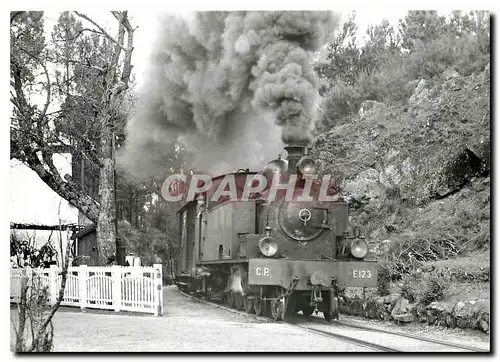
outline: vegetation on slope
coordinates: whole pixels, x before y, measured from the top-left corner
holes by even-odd
[[[397,31],[386,22],[368,29],[366,42],[360,46],[355,39],[356,30],[355,17],[351,16],[338,36],[329,46],[326,59],[316,67],[323,79],[321,117],[312,151],[320,161],[324,172],[334,175],[343,186],[343,193],[351,208],[351,223],[362,227],[375,257],[381,261],[378,294],[387,298],[371,299],[361,304],[347,295],[343,309],[356,314],[384,318],[408,311],[404,320],[416,320],[488,330],[488,312],[483,307],[464,312],[463,300],[482,298],[469,283],[489,283],[489,258],[479,258],[489,253],[490,235],[490,77],[489,14],[484,12],[461,13],[456,11],[446,18],[431,11],[413,11],[401,20]],[[478,268],[467,272],[456,270],[461,261],[472,257]],[[404,298],[410,306],[402,308],[393,296]],[[471,290],[470,294],[456,293],[460,290]],[[442,306],[434,303],[444,299]]]

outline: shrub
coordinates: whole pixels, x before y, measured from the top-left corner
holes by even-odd
[[[418,302],[423,305],[427,305],[435,301],[438,301],[443,299],[447,284],[443,277],[439,276],[435,273],[431,273],[424,276],[421,281],[420,286],[418,293]]]
[[[442,300],[445,294],[447,284],[443,276],[438,275],[436,272],[423,274],[419,271],[404,275],[399,285],[399,294],[403,297],[409,300],[410,303],[416,303],[424,306],[436,301]]]
[[[377,287],[377,294],[381,296],[385,296],[390,294],[390,271],[385,263],[381,263],[379,266],[378,272]]]
[[[449,34],[445,34],[435,39],[426,43],[419,41],[417,42],[414,51],[405,58],[405,65],[410,77],[414,79],[426,78],[431,79],[441,75],[446,69],[455,68],[461,75],[469,75],[476,71],[482,71],[489,61],[489,54],[483,52],[481,44],[475,36],[471,34],[464,34],[460,36]]]
[[[341,81],[334,81],[329,90],[323,97],[321,104],[322,115],[318,126],[322,131],[326,131],[330,129],[335,125],[342,121],[347,117],[355,114],[358,110],[363,100],[362,97],[354,87],[346,84]]]
[[[420,287],[419,283],[417,279],[413,273],[409,275],[405,275],[401,280],[399,287],[399,294],[404,298],[408,299],[409,302],[412,303],[416,301],[418,297],[418,291]]]
[[[400,105],[405,103],[411,94],[405,87],[409,80],[413,80],[408,77],[404,64],[399,56],[389,59],[377,70],[369,74],[361,72],[355,85],[358,92],[363,100],[373,100],[387,103]]]

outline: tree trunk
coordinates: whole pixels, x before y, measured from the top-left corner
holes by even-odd
[[[100,250],[99,257],[101,263],[105,262],[108,256],[120,254],[119,262],[124,263],[124,252],[120,240],[117,236],[116,210],[115,155],[115,139],[114,128],[117,123],[118,110],[123,102],[124,93],[128,87],[132,67],[131,62],[131,57],[133,49],[133,29],[129,22],[127,12],[118,12],[112,11],[119,24],[118,36],[116,40],[108,36],[115,44],[114,52],[105,77],[105,83],[106,91],[103,95],[100,117],[102,130],[101,135],[101,149],[102,165],[100,171],[99,189],[100,201],[100,211],[97,226],[97,243]],[[120,79],[118,79],[120,53],[125,50],[123,65]],[[123,47],[125,33],[127,33],[127,48]],[[82,17],[97,25],[89,17],[78,13]],[[98,26],[102,33],[107,33]]]
[[[115,254],[116,244],[116,226],[115,184],[114,180],[115,172],[115,154],[113,138],[114,137],[113,126],[114,124],[112,116],[104,115],[102,123],[101,144],[101,148],[102,166],[100,170],[99,186],[100,204],[100,211],[97,226],[97,244],[100,248],[99,253],[100,264],[105,264],[109,256]]]

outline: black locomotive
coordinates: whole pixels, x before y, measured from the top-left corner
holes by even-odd
[[[305,145],[287,145],[288,163],[280,159],[272,161],[259,174],[246,170],[212,178],[212,185],[208,190],[198,193],[193,201],[188,202],[179,210],[181,234],[179,240],[179,252],[175,265],[175,282],[181,289],[204,294],[207,299],[222,300],[230,307],[261,315],[269,311],[275,320],[284,319],[287,314],[301,311],[308,316],[319,309],[327,320],[338,318],[338,295],[346,286],[375,287],[377,282],[377,262],[364,260],[368,250],[367,243],[356,231],[353,236],[348,233],[348,208],[335,187],[312,177],[316,171],[316,163],[308,154]],[[217,189],[228,175],[234,176],[238,201],[225,196],[214,198]],[[243,201],[248,180],[260,174],[269,182],[263,190],[250,193],[247,201]],[[273,188],[277,181],[282,187]]]

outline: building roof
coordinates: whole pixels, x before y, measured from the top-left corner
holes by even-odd
[[[96,230],[96,224],[90,224],[78,232],[72,235],[70,239],[72,240],[83,237],[84,236]]]

